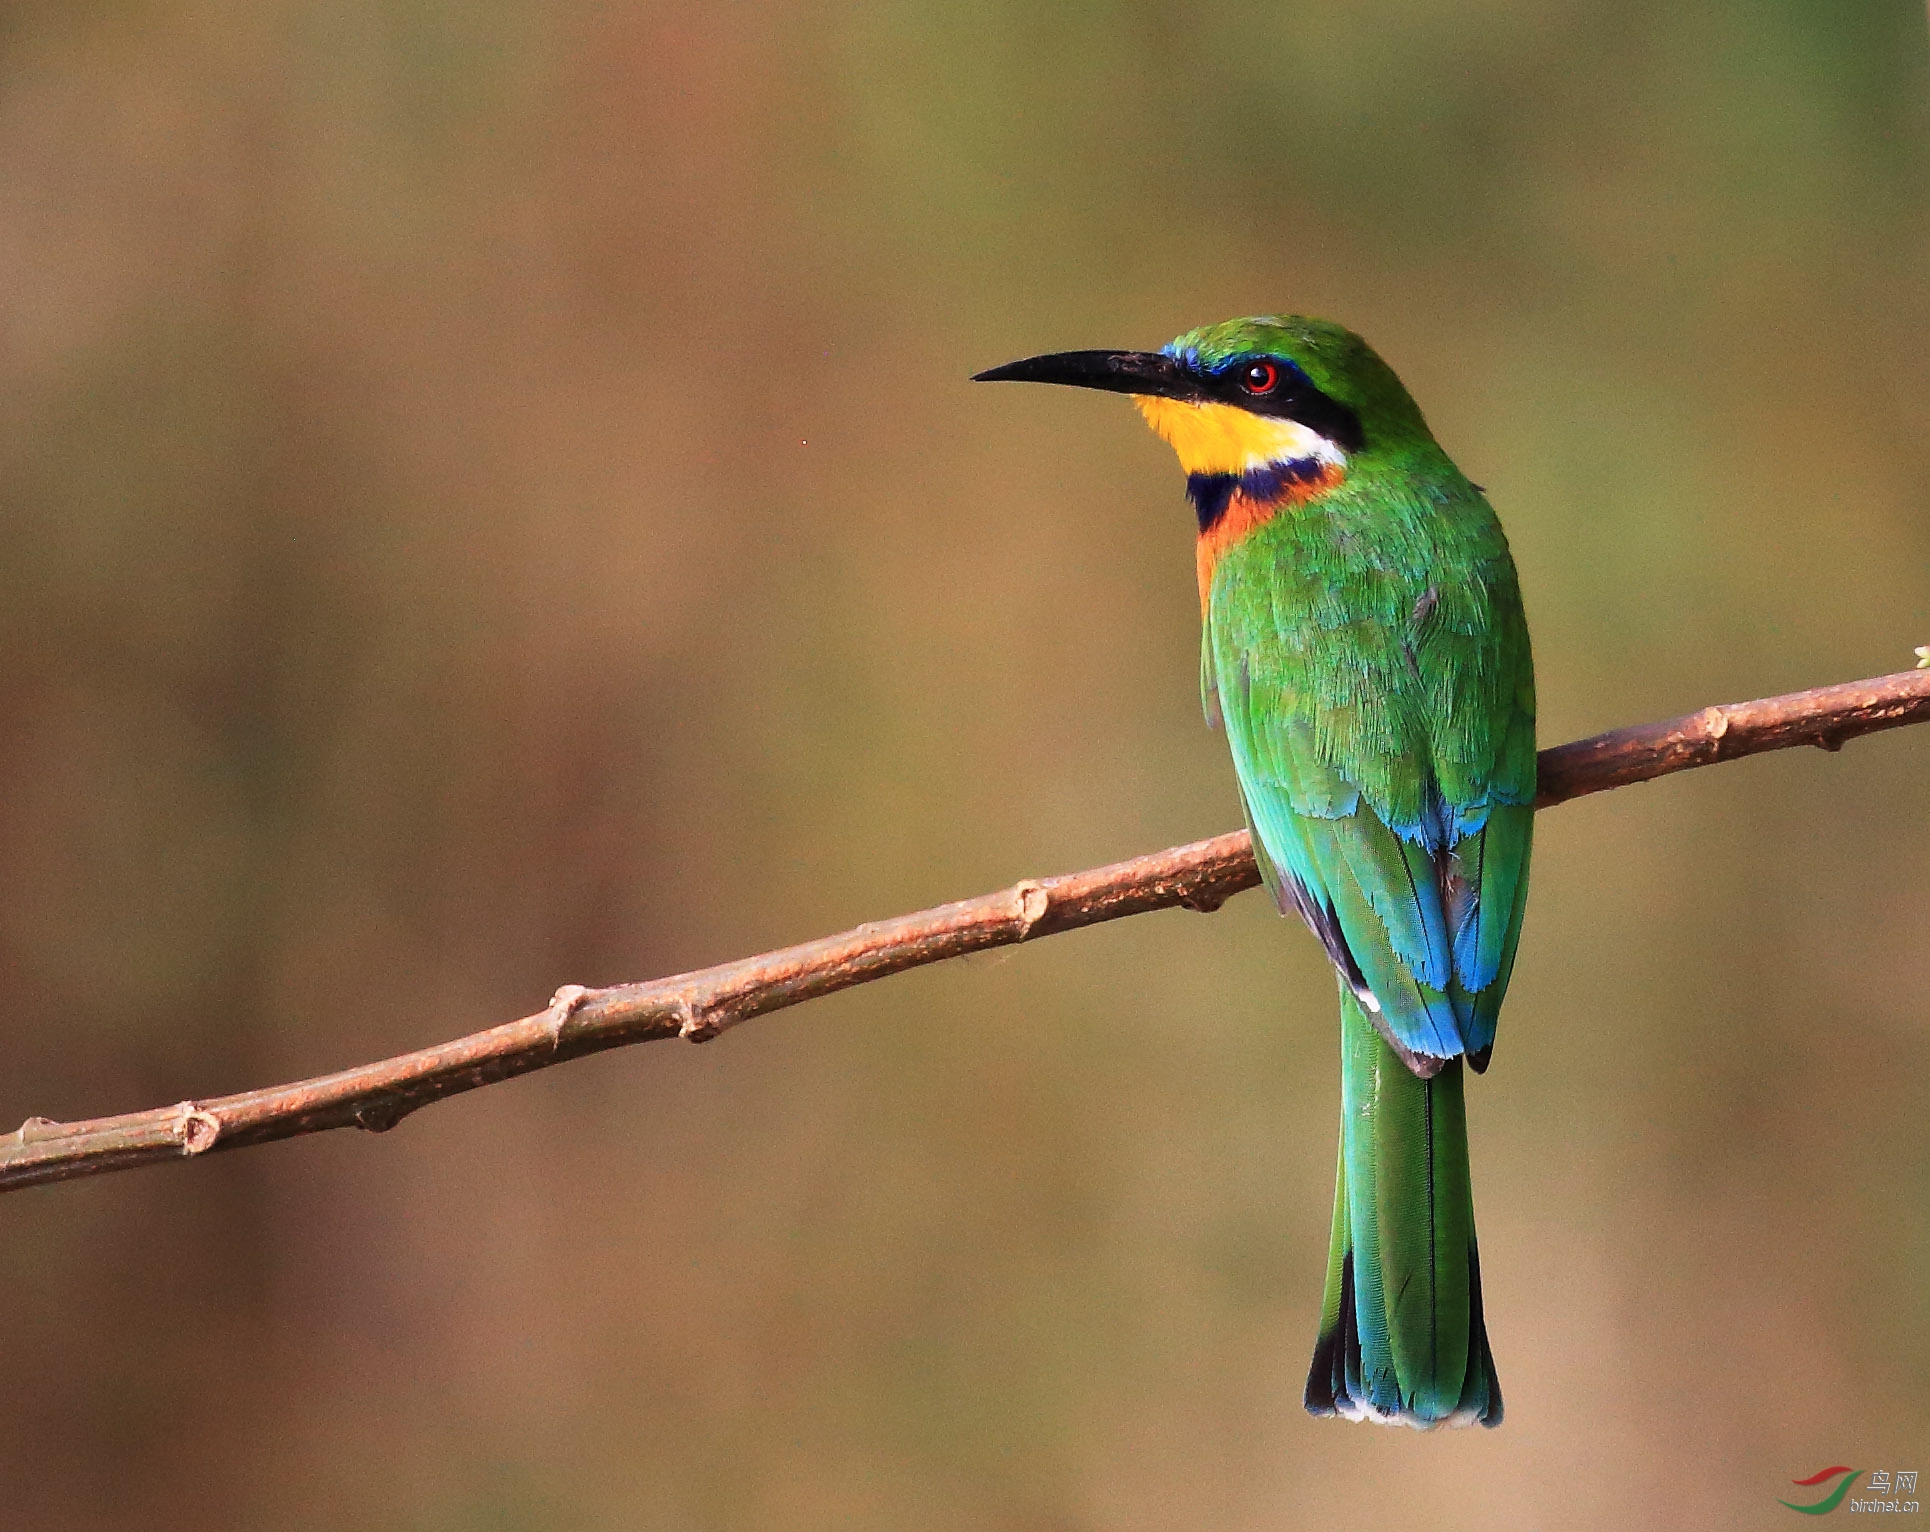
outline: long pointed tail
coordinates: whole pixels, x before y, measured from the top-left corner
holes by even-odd
[[[1342,1041],[1342,1126],[1336,1200],[1322,1320],[1305,1394],[1308,1412],[1429,1428],[1439,1425],[1500,1424],[1502,1400],[1484,1325],[1470,1183],[1461,1059],[1426,1081],[1412,1074],[1371,1026],[1345,983],[1340,986]]]

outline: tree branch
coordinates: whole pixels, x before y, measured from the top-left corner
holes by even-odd
[[[1260,880],[1244,830],[1100,868],[1017,884],[1003,891],[859,927],[809,943],[669,978],[593,990],[567,984],[543,1012],[432,1047],[313,1079],[164,1108],[65,1124],[34,1117],[0,1141],[0,1191],[352,1126],[381,1133],[422,1105],[601,1050],[674,1037],[703,1042],[741,1021],[921,965],[1153,910],[1180,906],[1208,912]],[[1761,700],[1710,707],[1682,718],[1612,732],[1540,752],[1538,808],[1704,765],[1802,744],[1836,751],[1849,738],[1930,719],[1930,670],[1918,670]]]

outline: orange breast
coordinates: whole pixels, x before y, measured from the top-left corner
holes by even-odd
[[[1207,530],[1200,532],[1196,546],[1196,565],[1202,614],[1206,612],[1211,592],[1213,576],[1221,556],[1275,516],[1281,510],[1310,500],[1335,488],[1346,475],[1341,464],[1325,464],[1318,475],[1291,481],[1279,493],[1259,499],[1235,489],[1222,513]]]

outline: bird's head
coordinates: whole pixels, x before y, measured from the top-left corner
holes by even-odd
[[[1229,320],[1185,333],[1157,352],[1092,350],[1040,355],[981,372],[977,381],[1030,381],[1092,388],[1130,395],[1154,431],[1174,448],[1189,478],[1238,479],[1304,464],[1300,477],[1339,481],[1354,456],[1425,427],[1403,387],[1377,355],[1354,333],[1329,322],[1298,317],[1263,317]]]
[[[1432,440],[1414,403],[1393,373],[1358,335],[1334,323],[1300,317],[1259,317],[1226,321],[1184,333],[1158,352],[1079,351],[1036,356],[976,374],[977,381],[1032,381],[1129,394],[1154,431],[1173,447],[1188,477],[1187,492],[1198,517],[1197,570],[1202,608],[1207,607],[1220,557],[1288,506],[1316,501],[1342,485],[1362,464]]]

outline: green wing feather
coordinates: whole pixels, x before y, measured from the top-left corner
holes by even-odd
[[[1421,1073],[1462,1054],[1485,1067],[1518,939],[1531,843],[1535,764],[1531,659],[1511,562],[1487,502],[1462,481],[1460,492],[1425,497],[1350,483],[1323,501],[1285,511],[1225,555],[1214,581],[1202,659],[1204,698],[1223,717],[1259,858],[1281,905],[1301,912],[1383,1035]]]

